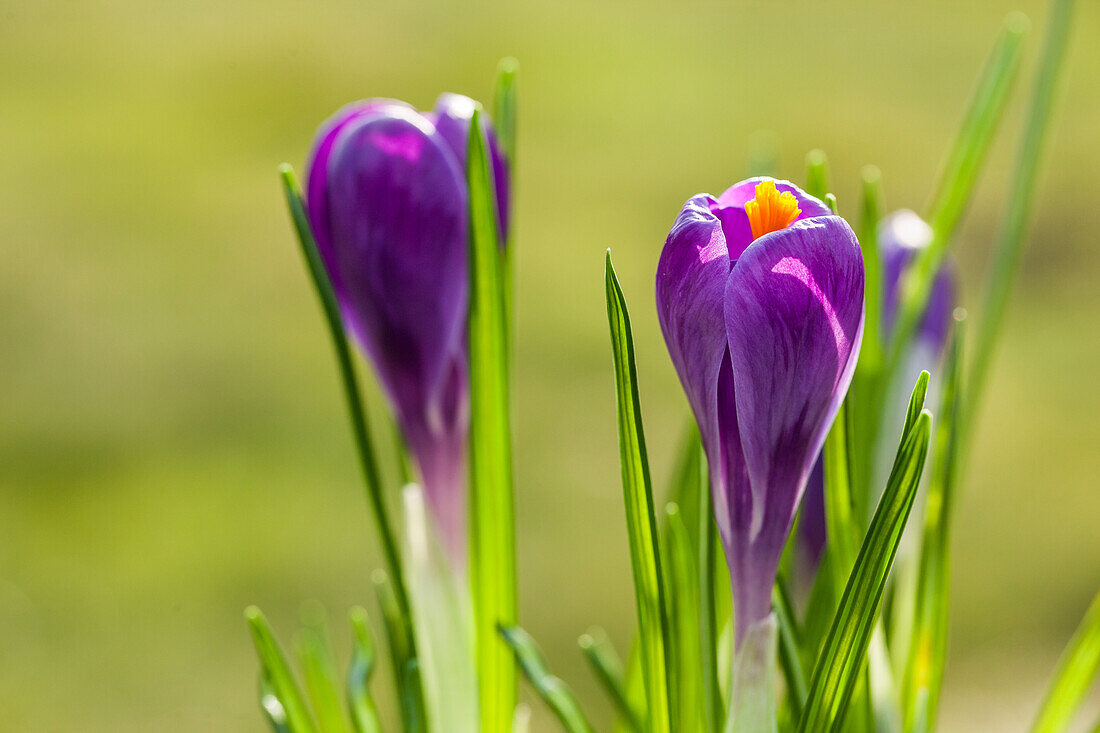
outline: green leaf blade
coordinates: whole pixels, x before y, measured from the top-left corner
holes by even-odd
[[[514,654],[524,674],[543,700],[559,719],[568,733],[595,733],[570,689],[562,680],[551,673],[542,652],[528,633],[518,626],[500,628],[499,632]]]
[[[1067,729],[1088,691],[1089,686],[1100,670],[1100,592],[1093,600],[1077,630],[1061,656],[1049,690],[1032,729],[1032,733],[1059,733]]]
[[[931,415],[926,411],[921,413],[909,434],[904,437],[892,473],[869,528],[842,597],[831,628],[815,665],[805,708],[799,726],[799,731],[817,733],[832,730],[841,724],[849,701],[862,675],[861,671],[891,566],[915,497],[927,452],[931,429]]]
[[[983,393],[995,344],[999,334],[1013,285],[1021,264],[1034,203],[1036,186],[1059,80],[1064,63],[1069,34],[1072,27],[1073,0],[1056,0],[1052,3],[1048,27],[1013,176],[1008,200],[995,244],[991,270],[986,284],[982,317],[968,383],[971,404],[977,405]]]
[[[608,249],[605,262],[605,282],[615,375],[622,480],[633,571],[643,671],[647,693],[649,729],[655,733],[667,733],[672,730],[670,699],[669,659],[670,633],[664,596],[663,579],[648,460],[641,419],[633,341],[625,299],[620,289]]]
[[[468,151],[470,294],[469,317],[470,386],[471,423],[470,428],[471,585],[475,620],[475,642],[482,733],[507,733],[511,729],[516,699],[516,664],[513,654],[499,641],[497,626],[513,626],[517,615],[511,436],[509,415],[507,321],[501,259],[499,255],[496,210],[486,144],[482,134],[479,108],[471,120]]]
[[[324,609],[318,602],[304,604],[301,613],[303,626],[296,640],[296,647],[306,687],[320,730],[326,733],[350,733],[340,693]]]
[[[408,598],[402,578],[402,564],[386,503],[383,496],[378,464],[364,404],[362,400],[348,342],[334,289],[329,279],[312,233],[298,184],[291,167],[284,163],[279,170],[284,193],[306,265],[324,312],[335,350],[362,472],[372,513],[382,546],[386,571],[394,584],[394,591],[400,612],[407,620],[409,616]]]
[[[1030,23],[1022,13],[1014,12],[1009,15],[980,75],[961,125],[950,149],[939,183],[928,208],[927,218],[933,231],[932,242],[918,256],[902,280],[899,313],[888,353],[887,378],[897,369],[904,351],[926,306],[933,282],[973,193],[974,188],[1018,74],[1024,41]]]
[[[347,677],[347,693],[351,717],[355,733],[381,733],[382,729],[376,706],[370,691],[369,684],[376,662],[376,654],[367,613],[362,607],[356,607],[349,612],[349,620],[352,630],[353,645],[352,658]]]
[[[413,636],[406,624],[407,620],[400,612],[393,587],[386,573],[380,569],[371,574],[382,616],[403,726],[404,733],[424,733],[427,729],[427,719],[419,666],[412,643]]]
[[[944,369],[946,376],[939,422],[936,429],[933,473],[925,502],[925,513],[911,633],[907,641],[908,651],[901,687],[903,712],[906,731],[928,731],[935,721],[946,653],[950,568],[949,540],[950,520],[956,486],[962,394],[961,375],[963,331],[960,323],[956,323]]]
[[[254,644],[263,669],[263,677],[270,686],[266,688],[276,699],[284,712],[286,724],[291,733],[315,733],[316,729],[303,696],[290,668],[286,658],[277,642],[266,618],[258,608],[251,606],[244,612],[252,633]],[[265,704],[265,710],[273,710]],[[273,720],[277,716],[270,716]]]
[[[645,714],[634,707],[628,697],[625,686],[622,662],[603,629],[593,628],[577,640],[585,658],[597,679],[612,701],[618,713],[625,721],[629,729],[635,733],[644,733],[643,722]]]

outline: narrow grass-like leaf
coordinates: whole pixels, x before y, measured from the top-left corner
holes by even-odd
[[[500,628],[499,633],[511,648],[524,674],[543,700],[557,716],[567,733],[595,733],[588,721],[568,686],[559,678],[553,675],[549,670],[542,652],[528,633],[518,626]]]
[[[959,442],[961,397],[961,349],[963,330],[960,323],[956,323],[944,370],[946,377],[939,420],[935,433],[934,467],[925,502],[923,536],[918,569],[910,640],[895,639],[895,643],[909,645],[902,685],[902,705],[906,731],[924,733],[935,723],[946,653],[950,570],[949,535],[951,511],[954,502]]]
[[[505,57],[499,61],[496,73],[493,97],[493,122],[497,137],[502,147],[510,173],[514,181],[516,154],[517,110],[517,100],[516,83],[520,63],[513,57]]]
[[[707,491],[706,484],[700,482],[705,478],[706,470],[705,456],[703,454],[700,434],[693,418],[688,420],[685,428],[669,494],[670,500],[675,502],[692,546],[696,545],[698,541],[700,505],[703,493]]]
[[[929,203],[927,219],[935,232],[949,236],[957,225],[968,202],[1001,118],[1019,69],[1023,40],[1031,24],[1023,13],[1013,12],[1006,17],[1002,30],[983,69],[940,175],[937,187]],[[947,247],[941,235],[940,248]]]
[[[415,650],[410,643],[413,637],[410,629],[405,625],[405,617],[400,614],[392,584],[385,572],[380,569],[371,574],[382,615],[403,726],[404,733],[422,733],[427,730],[425,706],[418,662],[415,656]]]
[[[849,440],[852,447],[850,471],[851,487],[857,506],[856,516],[861,527],[865,527],[869,519],[871,491],[870,485],[883,388],[884,350],[881,321],[882,301],[882,265],[878,242],[878,226],[884,211],[881,174],[877,167],[869,165],[862,169],[862,195],[858,237],[864,264],[865,298],[863,338],[855,372],[847,400],[850,416],[850,431]]]
[[[827,155],[820,149],[813,149],[806,155],[806,191],[811,195],[823,200],[830,190],[829,182]]]
[[[931,414],[924,411],[901,444],[889,479],[867,533],[841,600],[830,631],[815,665],[805,708],[799,726],[800,732],[834,731],[841,725],[852,693],[861,678],[861,670],[892,563],[914,500],[926,457],[931,427]]]
[[[671,730],[669,659],[670,632],[665,603],[658,535],[654,513],[653,494],[642,423],[632,334],[625,299],[620,288],[608,249],[605,262],[606,297],[615,372],[621,469],[636,600],[642,664],[648,703],[648,726],[653,733],[666,733]]]
[[[923,411],[930,381],[930,373],[926,370],[922,370],[914,387],[907,409],[902,435],[906,435],[910,432]]]
[[[509,416],[506,316],[501,260],[498,247],[496,206],[485,140],[480,125],[481,110],[476,109],[471,120],[468,151],[470,301],[469,306],[470,399],[470,471],[471,586],[475,618],[476,661],[482,733],[507,733],[512,723],[516,698],[516,670],[514,657],[500,641],[496,628],[515,624],[517,613],[511,439]]]
[[[266,673],[260,673],[260,700],[262,712],[272,729],[273,733],[291,733],[287,720],[285,711],[274,690],[274,686]]]
[[[301,615],[303,626],[296,639],[296,647],[305,683],[320,730],[326,733],[349,733],[349,728],[337,681],[337,674],[323,606],[315,601],[303,605]]]
[[[827,436],[823,452],[825,483],[825,508],[828,545],[832,560],[830,567],[834,577],[835,597],[839,597],[846,583],[857,553],[856,546],[862,528],[858,526],[853,510],[854,506],[850,476],[848,425],[847,417],[849,409],[845,401],[842,405]]]
[[[933,282],[968,203],[1010,94],[1019,69],[1024,37],[1030,23],[1022,13],[1013,12],[1006,19],[1002,31],[984,67],[948,156],[938,185],[929,205],[927,218],[933,231],[933,238],[929,246],[920,252],[902,281],[899,313],[888,353],[887,376],[895,370],[925,308]]]
[[[509,204],[515,200],[516,184],[516,155],[517,105],[516,82],[519,66],[518,61],[512,57],[504,57],[498,64],[493,93],[493,119],[496,136],[503,150],[510,186]],[[506,318],[506,332],[510,358],[514,292],[514,264],[515,250],[512,233],[515,229],[515,207],[510,205],[507,219],[509,223],[508,230],[501,233],[504,243],[501,255],[502,261],[502,273]]]
[[[701,651],[700,647],[698,571],[695,562],[695,550],[678,505],[672,501],[666,507],[667,530],[664,545],[667,549],[669,582],[666,586],[666,598],[669,603],[669,616],[675,640],[670,649],[673,656],[669,665],[670,673],[676,693],[672,701],[673,714],[678,723],[676,731],[693,731],[699,729],[704,705],[700,669]]]
[[[881,330],[882,292],[882,268],[877,231],[884,209],[881,171],[875,165],[867,165],[861,170],[862,195],[859,228],[859,240],[864,266],[864,287],[865,295],[864,328],[856,373],[876,375],[881,368],[883,356]]]
[[[578,639],[578,643],[595,676],[610,698],[620,716],[625,720],[629,729],[635,733],[643,733],[644,710],[640,711],[633,706],[628,699],[625,687],[622,663],[603,628],[592,628]]]
[[[322,306],[334,345],[362,472],[373,516],[382,546],[386,571],[392,580],[398,606],[403,617],[409,618],[408,599],[401,573],[401,562],[384,498],[376,455],[341,314],[334,290],[328,277],[311,231],[299,188],[291,166],[283,164],[279,169],[283,189],[306,264]]]
[[[699,509],[698,513],[697,550],[698,585],[700,590],[698,608],[699,614],[700,682],[702,688],[704,732],[718,731],[725,716],[724,699],[719,688],[718,655],[718,614],[715,587],[719,573],[719,540],[717,527],[712,508],[712,498],[706,458],[701,446],[698,453]],[[728,585],[724,572],[720,572],[723,581]]]
[[[836,588],[835,577],[831,568],[834,555],[826,544],[819,561],[816,574],[806,606],[802,628],[802,656],[804,668],[811,671],[823,643],[829,631],[832,619],[839,602],[839,593]]]
[[[291,733],[314,733],[316,729],[303,696],[284,655],[277,642],[266,618],[256,606],[250,606],[244,613],[249,624],[256,650],[261,662],[264,677],[269,684],[268,692],[273,695],[284,712],[286,723]]]
[[[801,716],[806,699],[808,689],[800,653],[802,644],[801,633],[792,601],[784,583],[780,579],[773,590],[773,608],[777,618],[778,628],[778,654],[787,689],[787,702],[790,709],[791,719],[797,721]]]
[[[376,706],[369,688],[370,681],[376,662],[375,648],[366,610],[360,607],[354,607],[349,614],[349,620],[352,630],[352,658],[347,677],[347,693],[351,717],[355,733],[381,733],[382,729]]]
[[[980,327],[968,384],[969,399],[972,406],[967,412],[972,412],[983,392],[995,343],[999,335],[1010,293],[1021,263],[1032,212],[1037,179],[1050,121],[1053,102],[1066,52],[1067,40],[1071,27],[1073,0],[1056,0],[1052,3],[1047,31],[1014,172],[1009,196],[994,248],[992,265],[986,286]]]
[[[849,575],[856,561],[857,547],[863,528],[862,512],[856,509],[857,499],[853,492],[852,472],[851,409],[846,399],[842,404],[827,437],[823,452],[825,483],[825,504],[828,544],[825,551],[830,557],[829,567],[833,577],[833,598],[840,598],[849,579]],[[868,728],[872,717],[869,677],[863,669],[861,682],[856,689],[856,729]]]
[[[643,722],[648,720],[648,707],[646,697],[646,686],[642,666],[642,650],[636,634],[626,665],[624,677],[624,690],[629,706],[639,714]],[[630,730],[629,720],[622,716],[618,716],[613,729],[617,733],[623,733]]]
[[[393,415],[388,415],[390,429],[392,437],[396,472],[401,484],[405,485],[416,480],[412,462],[407,443]]]
[[[1067,729],[1085,696],[1089,687],[1100,669],[1100,592],[1092,602],[1077,630],[1062,654],[1043,705],[1032,728],[1032,733],[1060,733]]]

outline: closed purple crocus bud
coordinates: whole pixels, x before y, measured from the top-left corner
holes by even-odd
[[[465,559],[465,461],[469,420],[467,340],[465,330],[468,308],[466,142],[475,101],[458,95],[444,94],[431,112],[420,112],[401,102],[383,99],[361,101],[345,107],[320,127],[308,163],[306,205],[311,227],[347,325],[373,363],[420,473],[427,499],[444,545],[459,565]],[[494,172],[500,229],[506,232],[509,184],[507,169],[491,130],[486,129]]]
[[[939,386],[935,376],[944,353],[951,326],[956,299],[955,273],[951,263],[941,266],[931,289],[927,308],[905,356],[894,385],[887,397],[881,429],[883,436],[878,445],[872,489],[877,494],[883,488],[894,458],[911,388],[922,370],[932,373],[932,393],[936,392]],[[902,209],[883,217],[878,228],[878,241],[883,270],[883,328],[882,339],[887,344],[892,337],[899,306],[903,274],[918,253],[931,244],[933,233],[931,227],[913,211]],[[810,478],[802,506],[800,538],[807,564],[806,569],[812,572],[825,544],[824,473],[820,457]]]
[[[891,390],[881,428],[888,438],[881,441],[871,491],[880,492],[884,486],[892,464],[912,386],[922,371],[933,373],[933,383],[946,347],[955,307],[955,271],[951,263],[945,263],[936,275],[921,324],[915,332],[897,381],[897,389]],[[878,227],[879,251],[882,261],[882,341],[890,343],[900,304],[902,275],[918,253],[932,243],[932,228],[919,216],[909,209],[901,209],[883,218]],[[818,458],[802,503],[801,542],[805,557],[810,560],[809,570],[813,569],[825,546],[825,472],[822,466],[822,458]]]
[[[815,460],[851,380],[863,331],[864,271],[859,245],[850,226],[820,201],[786,181],[758,177],[738,183],[717,198],[703,193],[686,202],[661,253],[655,284],[658,315],[669,351],[698,423],[709,464],[715,514],[730,569],[736,619],[735,638],[738,649],[750,628],[770,617],[772,588],[783,547]]]
[[[882,319],[883,339],[888,342],[892,337],[900,301],[902,278],[906,269],[917,255],[931,244],[933,236],[932,228],[914,211],[903,209],[892,213],[881,220],[878,230],[880,256],[882,260],[883,284]],[[914,338],[914,346],[921,349],[928,358],[922,369],[933,370],[943,354],[951,326],[956,294],[954,269],[949,262],[943,265],[933,282],[927,306]]]

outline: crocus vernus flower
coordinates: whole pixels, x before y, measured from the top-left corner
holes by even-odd
[[[930,372],[929,400],[935,405],[943,387],[938,377],[952,322],[952,314],[956,301],[954,265],[949,261],[941,267],[934,280],[924,312],[910,342],[904,346],[901,361],[885,394],[875,461],[872,491],[880,493],[890,472],[911,389],[920,372],[926,370]],[[904,277],[907,269],[921,251],[931,244],[933,236],[932,228],[911,210],[898,210],[883,218],[878,226],[878,235],[883,277],[882,324],[884,344],[894,337]]]
[[[883,272],[883,291],[882,312],[883,340],[892,338],[900,300],[902,276],[917,254],[931,244],[933,236],[932,228],[913,211],[903,209],[892,213],[881,220],[878,230],[879,243]],[[935,367],[943,353],[950,329],[956,294],[953,268],[949,262],[942,266],[933,283],[926,308],[914,337],[914,346],[922,349],[928,360],[922,368],[929,369]]]
[[[926,310],[906,354],[905,361],[887,399],[881,428],[883,437],[879,442],[871,490],[877,494],[884,486],[893,460],[911,388],[920,372],[926,370],[933,374],[933,386],[949,333],[956,294],[953,267],[945,262],[934,280]],[[932,243],[933,231],[914,211],[902,209],[885,216],[878,225],[878,245],[883,268],[882,292],[883,326],[881,337],[886,344],[892,337],[900,301],[902,276],[917,254]],[[802,506],[801,543],[812,570],[825,544],[824,474],[820,457],[810,478]]]
[[[345,107],[319,128],[308,163],[306,206],[313,232],[347,325],[372,361],[420,472],[425,492],[443,541],[453,559],[465,556],[465,461],[469,416],[465,322],[468,302],[466,149],[470,120],[476,103],[465,97],[445,93],[431,112],[420,112],[401,102],[383,99],[361,101]],[[505,232],[509,184],[506,167],[491,130],[486,129],[495,178],[500,229]]]
[[[788,182],[756,177],[733,186],[717,198],[704,193],[687,200],[669,235],[659,261],[656,283],[658,315],[668,348],[698,423],[709,463],[716,518],[729,562],[736,617],[735,638],[739,647],[750,627],[769,617],[771,592],[783,547],[812,467],[851,380],[862,335],[864,283],[863,265],[858,243],[849,225],[821,202]]]

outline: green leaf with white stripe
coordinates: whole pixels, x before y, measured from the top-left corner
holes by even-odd
[[[804,733],[820,733],[835,730],[842,724],[848,704],[864,669],[863,664],[892,563],[914,500],[926,457],[931,429],[931,414],[923,410],[903,438],[893,468],[846,586],[828,636],[817,659],[799,729]]]

